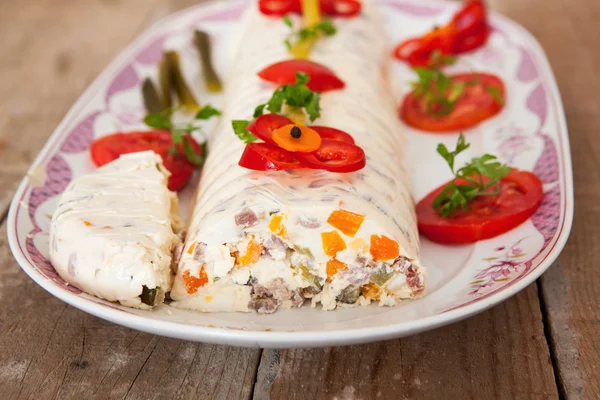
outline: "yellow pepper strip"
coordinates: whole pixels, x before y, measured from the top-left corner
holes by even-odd
[[[318,24],[321,20],[320,7],[319,0],[301,0],[302,10],[304,22],[304,26],[308,28],[313,27]],[[317,38],[311,38],[309,39],[295,43],[290,51],[296,58],[303,59],[307,58],[313,45]]]

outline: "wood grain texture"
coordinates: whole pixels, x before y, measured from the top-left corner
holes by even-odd
[[[549,352],[544,334],[536,287],[532,285],[516,297],[478,316],[451,326],[408,338],[366,345],[336,348],[287,350],[264,350],[255,388],[255,399],[346,399],[431,399],[516,398],[545,399],[558,397]]]
[[[552,63],[565,104],[574,156],[576,211],[572,236],[559,262],[539,282],[548,337],[545,333],[535,284],[510,300],[468,321],[410,338],[362,346],[308,350],[264,351],[259,363],[260,351],[205,345],[157,337],[120,327],[80,312],[47,294],[20,270],[7,248],[5,226],[0,226],[0,390],[0,399],[25,398],[250,398],[270,398],[364,398],[557,398],[557,392],[546,339],[551,345],[560,393],[569,398],[600,398],[600,306],[600,286],[595,262],[600,254],[600,157],[600,113],[600,80],[596,79],[600,56],[596,43],[600,33],[600,3],[596,0],[488,0],[492,7],[523,24],[540,40]],[[124,46],[150,23],[178,9],[197,3],[193,0],[33,0],[29,1],[1,0],[0,5],[0,91],[0,171],[0,222],[13,192],[37,152],[76,99]]]
[[[6,226],[2,224],[0,232],[0,300],[4,306],[0,310],[0,399],[93,398],[121,399],[182,398],[247,399],[251,396],[261,350],[200,344],[159,337],[118,326],[91,316],[68,305],[47,293],[24,274],[13,260],[6,242]]]
[[[540,282],[549,329],[551,343],[553,348],[561,393],[568,398],[600,399],[600,348],[598,339],[600,335],[600,289],[598,263],[600,256],[600,160],[600,95],[600,81],[597,77],[600,54],[598,50],[600,2],[593,0],[562,1],[558,0],[494,0],[493,4],[498,10],[526,26],[538,39],[546,51],[558,82],[566,113],[572,150],[575,191],[575,212],[574,223],[569,241],[560,257],[560,263],[543,276]]]
[[[207,345],[162,338],[117,326],[81,312],[46,293],[21,271],[9,251],[6,238],[6,225],[1,225],[0,233],[0,333],[0,399],[51,398],[185,398],[250,399],[261,350]],[[47,138],[80,94],[113,58],[151,22],[180,8],[191,5],[197,1],[119,0],[90,0],[74,2],[67,0],[44,0],[28,1],[4,0],[0,4],[0,91],[5,94],[0,100],[0,220],[17,185]]]
[[[198,3],[192,0],[88,0],[75,2],[68,0],[35,0],[29,1],[1,0],[0,7],[0,91],[4,95],[0,97],[0,159],[2,163],[0,178],[0,216],[5,212],[13,192],[31,163],[49,136],[81,93],[121,50],[152,22],[180,8]]]

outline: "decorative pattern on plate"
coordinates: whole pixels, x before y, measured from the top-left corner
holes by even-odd
[[[403,336],[460,319],[496,304],[530,283],[547,268],[565,243],[572,219],[572,185],[568,140],[560,98],[545,57],[531,36],[517,25],[499,16],[492,16],[493,33],[488,47],[467,57],[467,63],[501,75],[507,83],[509,95],[507,109],[498,117],[472,130],[477,151],[495,152],[518,167],[535,171],[545,184],[546,193],[542,206],[529,222],[509,233],[475,245],[453,248],[436,245],[424,246],[423,260],[431,260],[429,293],[425,298],[393,308],[368,307],[337,311],[335,320],[313,309],[285,310],[270,316],[198,314],[163,306],[152,312],[132,310],[92,297],[64,283],[47,260],[47,222],[39,216],[51,212],[58,196],[72,179],[93,169],[86,150],[93,139],[116,130],[141,129],[142,108],[139,84],[159,60],[163,48],[180,48],[184,67],[190,76],[199,76],[198,64],[189,35],[191,29],[198,26],[210,31],[220,46],[227,47],[246,4],[244,0],[232,0],[196,6],[178,13],[156,24],[130,46],[89,89],[76,104],[48,142],[15,196],[8,220],[9,240],[15,256],[25,271],[48,291],[81,309],[117,323],[163,335],[228,344],[281,347],[354,343]],[[422,32],[451,14],[458,4],[434,0],[380,0],[379,4],[392,40],[396,41]],[[419,167],[414,173],[417,198],[446,179],[438,172]],[[408,129],[409,141],[421,148],[433,149],[442,136],[424,134]],[[217,48],[216,63],[225,68],[229,54]],[[412,79],[405,67],[394,64],[394,71],[400,71],[404,85]],[[436,157],[433,152],[414,159],[423,167]],[[201,99],[209,95],[193,84]],[[41,169],[45,173],[42,186],[38,174]],[[446,135],[449,144],[456,139]],[[186,55],[193,57],[186,63]]]

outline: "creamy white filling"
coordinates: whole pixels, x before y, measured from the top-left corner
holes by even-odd
[[[86,292],[111,301],[119,301],[124,305],[141,308],[151,308],[140,300],[143,288],[155,289],[159,300],[169,291],[172,283],[171,261],[173,249],[181,242],[175,233],[182,225],[177,215],[177,197],[167,189],[168,172],[164,168],[160,157],[151,151],[123,156],[117,160],[71,182],[59,200],[59,205],[52,219],[50,231],[50,257],[52,264],[63,279]]]

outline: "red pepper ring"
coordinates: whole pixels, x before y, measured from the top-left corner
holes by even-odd
[[[306,167],[299,163],[294,154],[275,145],[264,143],[250,143],[247,144],[238,164],[242,167],[253,170],[262,171],[271,171],[282,170],[301,169]]]
[[[366,157],[363,149],[353,144],[345,142],[326,139],[322,139],[321,147],[316,151],[309,153],[294,153],[299,162],[308,168],[326,170],[331,172],[344,173],[357,171],[365,167],[366,163]]]
[[[258,117],[247,126],[247,130],[258,138],[267,143],[275,145],[274,141],[271,138],[274,131],[286,125],[293,124],[292,120],[282,115],[270,113],[272,114],[264,114]]]
[[[265,15],[274,16],[283,16],[289,13],[294,12],[301,12],[301,6],[299,0],[259,0],[259,11]]]
[[[400,60],[407,62],[413,66],[423,66],[427,65],[433,51],[438,50],[445,54],[459,54],[477,49],[486,43],[490,32],[490,28],[487,22],[485,5],[479,0],[471,0],[466,3],[463,8],[456,13],[448,24],[433,30],[420,37],[407,39],[399,44],[394,51],[394,56]]]
[[[311,129],[315,131],[320,135],[322,139],[326,139],[354,144],[355,142],[352,136],[345,132],[341,130],[334,128],[322,126],[310,126]]]
[[[460,54],[474,50],[480,47],[486,43],[490,35],[491,31],[488,25],[481,25],[477,30],[473,31],[471,35],[466,37],[461,40],[458,40],[455,46],[455,52]]]
[[[473,0],[466,3],[464,7],[455,14],[450,22],[455,28],[457,37],[459,37],[470,35],[477,30],[483,25],[487,25],[486,10],[484,4],[479,0]]]
[[[346,17],[352,17],[358,15],[361,10],[361,3],[357,0],[320,0],[320,8],[323,15]],[[301,0],[259,0],[259,11],[265,15],[272,16],[283,16],[289,13],[302,13]]]
[[[320,3],[322,12],[327,15],[331,15],[345,17],[351,17],[355,16],[359,14],[361,10],[361,3],[357,0],[321,0]]]

